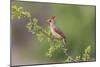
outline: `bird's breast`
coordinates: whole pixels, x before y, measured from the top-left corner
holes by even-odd
[[[62,36],[57,33],[54,29],[53,27],[50,27],[52,35],[56,38],[62,39]]]

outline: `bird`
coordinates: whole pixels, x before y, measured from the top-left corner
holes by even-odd
[[[55,19],[57,17],[53,16],[48,19],[49,27],[51,31],[51,34],[56,38],[60,40],[62,40],[63,44],[62,48],[64,52],[65,55],[69,58],[71,58],[69,59],[73,61],[72,57],[68,54],[66,49],[67,43],[66,37],[64,33],[57,27]]]
[[[63,47],[66,47],[67,42],[66,44],[66,38],[64,33],[57,27],[55,19],[57,17],[53,16],[48,19],[49,26],[51,33],[53,36],[53,37],[58,39],[62,41],[63,43]]]

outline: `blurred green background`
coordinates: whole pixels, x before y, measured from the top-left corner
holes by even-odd
[[[43,27],[44,28],[48,25],[46,21],[46,20],[52,16],[56,16],[56,23],[59,28],[64,32],[66,37],[67,37],[68,43],[68,53],[73,56],[73,57],[78,55],[82,55],[82,52],[83,54],[85,48],[89,45],[91,45],[92,49],[91,54],[91,58],[95,59],[96,55],[96,21],[96,6],[88,5],[83,5],[65,4],[44,3],[32,2],[25,2],[17,1],[16,4],[17,6],[21,6],[22,7],[27,11],[29,11],[32,15],[34,17],[38,19],[39,21],[39,25]],[[61,49],[55,52],[51,58],[47,57],[45,54],[47,51],[49,47],[48,43],[47,41],[41,42],[38,41],[36,37],[37,36],[32,35],[31,33],[27,31],[26,27],[25,27],[28,22],[28,20],[27,18],[23,18],[19,20],[15,18],[14,18],[11,23],[11,35],[12,53],[12,65],[19,65],[34,64],[38,64],[55,63],[59,63],[63,61],[66,57]]]

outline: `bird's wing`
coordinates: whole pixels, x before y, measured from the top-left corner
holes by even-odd
[[[65,38],[65,37],[64,33],[58,28],[56,27],[54,28],[55,32],[56,32],[64,38]]]

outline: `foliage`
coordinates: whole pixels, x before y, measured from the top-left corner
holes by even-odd
[[[15,5],[13,5],[12,8],[12,18],[15,17],[17,17],[19,20],[21,17],[25,17],[25,16],[30,18],[31,17],[30,13],[24,10],[23,7],[18,7]]]
[[[27,17],[29,20],[28,25],[27,23],[26,27],[28,30],[28,32],[30,32],[37,37],[37,38],[40,42],[44,40],[45,40],[49,41],[47,42],[50,43],[48,50],[46,54],[46,56],[51,57],[53,56],[53,53],[59,49],[63,49],[63,51],[65,54],[65,55],[67,59],[63,62],[70,62],[74,61],[72,62],[83,61],[88,61],[90,59],[91,47],[92,46],[88,46],[85,50],[83,55],[81,56],[77,56],[73,58],[73,57],[67,54],[67,50],[69,50],[67,48],[63,48],[62,45],[62,41],[54,38],[53,37],[48,27],[45,29],[44,29],[40,26],[39,26],[38,22],[39,22],[37,18],[34,17],[34,19],[31,15],[30,12],[29,12],[25,10],[24,9],[23,7],[19,7],[15,5],[12,5],[12,18],[15,17],[19,19],[21,19],[23,17]]]
[[[83,55],[82,58],[83,61],[88,61],[90,59],[91,47],[92,46],[88,46],[85,50]]]
[[[26,26],[26,27],[30,33],[31,32],[34,36],[35,34],[37,38],[40,42],[44,40],[45,39],[47,39],[48,42],[53,42],[54,45],[50,46],[50,48],[49,48],[47,53],[46,54],[47,56],[51,56],[50,55],[52,56],[52,54],[54,51],[61,47],[61,43],[60,45],[61,41],[59,40],[52,37],[54,36],[52,36],[50,31],[49,30],[47,26],[47,29],[42,29],[38,24],[38,20],[36,18],[32,18],[29,12],[26,11],[22,8],[24,7],[18,7],[15,5],[13,5],[12,8],[13,9],[12,12],[13,17],[18,17],[16,18],[21,19],[21,17],[28,17],[29,19],[29,21],[27,25]],[[53,46],[56,45],[57,44],[57,46]]]
[[[75,58],[71,58],[69,55],[68,58],[63,62],[74,62],[85,61],[89,61],[90,59],[91,48],[90,44],[84,51],[83,55],[81,56],[76,56]]]

